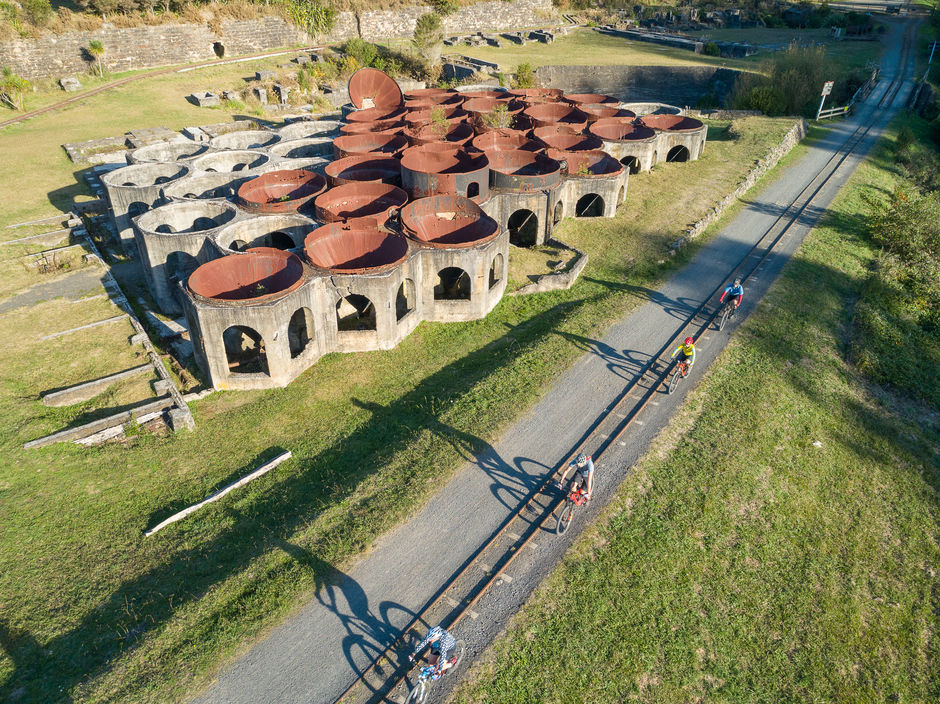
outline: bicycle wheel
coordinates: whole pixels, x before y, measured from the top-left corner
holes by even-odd
[[[466,643],[462,640],[458,640],[455,647],[456,660],[454,664],[451,669],[457,668],[461,663],[464,657],[466,649]]]
[[[722,310],[718,326],[718,330],[721,331],[725,325],[729,316],[731,312],[731,308],[729,305],[725,305]]]
[[[681,373],[678,366],[672,377],[668,387],[668,394],[672,394],[677,388],[681,377]]]
[[[424,680],[419,680],[412,689],[408,697],[405,701],[405,704],[423,704],[427,695],[427,686]]]
[[[573,502],[569,499],[562,510],[557,520],[556,527],[556,533],[560,535],[567,531],[572,519],[574,506]]]

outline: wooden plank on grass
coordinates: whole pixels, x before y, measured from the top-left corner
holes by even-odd
[[[171,516],[151,529],[145,532],[145,536],[149,537],[165,527],[186,517],[206,505],[218,500],[236,488],[244,485],[266,473],[291,457],[291,452],[287,451],[262,466],[256,470],[210,496],[210,497]]]

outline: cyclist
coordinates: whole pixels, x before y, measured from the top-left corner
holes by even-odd
[[[672,358],[676,358],[678,354],[677,362],[679,363],[688,360],[688,371],[691,371],[692,366],[694,365],[695,357],[694,339],[691,336],[685,339],[684,343],[677,347],[672,354]]]
[[[736,278],[733,284],[725,288],[719,300],[720,303],[724,302],[725,296],[729,296],[729,300],[733,305],[731,315],[734,315],[743,298],[743,293],[744,293],[740,278]]]
[[[556,488],[564,490],[564,483],[569,472],[574,470],[570,491],[575,492],[583,487],[585,491],[585,498],[590,502],[593,484],[594,464],[591,457],[586,456],[580,452],[575,459],[571,461],[556,484]]]
[[[413,662],[418,654],[430,643],[431,649],[428,661],[431,666],[435,668],[437,677],[453,665],[452,655],[457,645],[456,639],[446,630],[439,626],[435,626],[429,630],[427,635],[416,647],[413,653],[408,656],[409,662]]]

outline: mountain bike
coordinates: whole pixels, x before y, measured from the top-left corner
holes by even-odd
[[[677,363],[675,370],[668,386],[668,394],[672,394],[676,389],[681,379],[688,375],[689,369],[689,363],[686,359]]]
[[[440,673],[437,673],[437,668],[432,666],[427,666],[421,669],[416,683],[411,690],[404,704],[423,704],[427,697],[432,682],[444,676],[458,667],[464,656],[466,648],[466,643],[462,640],[458,640],[454,650],[454,654],[449,661],[453,664],[449,668]]]
[[[564,534],[568,529],[572,521],[575,508],[583,505],[587,500],[586,494],[583,488],[579,488],[569,493],[556,522],[556,533],[560,535]]]
[[[736,309],[730,297],[729,299],[723,306],[719,315],[718,330],[721,331],[725,325],[728,319],[734,316]]]

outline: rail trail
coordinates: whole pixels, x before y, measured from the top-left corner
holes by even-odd
[[[378,704],[382,702],[404,702],[407,696],[412,668],[406,657],[414,640],[413,628],[439,624],[451,630],[465,618],[477,619],[475,606],[493,584],[512,579],[505,573],[516,557],[535,545],[534,538],[551,539],[552,519],[564,498],[552,485],[559,471],[581,451],[598,461],[640,417],[646,406],[664,390],[673,366],[668,354],[677,341],[687,336],[704,339],[721,309],[711,303],[722,289],[736,277],[745,281],[753,277],[778,245],[810,208],[815,198],[874,127],[880,111],[892,105],[905,81],[904,68],[909,61],[916,25],[909,21],[904,32],[897,72],[868,118],[861,123],[804,188],[785,208],[748,252],[730,270],[724,281],[705,298],[705,302],[683,320],[666,343],[625,387],[614,403],[596,419],[567,457],[557,465],[525,503],[513,511],[498,530],[465,561],[464,566],[449,578],[403,630],[401,636],[386,647],[336,700],[336,704]]]

